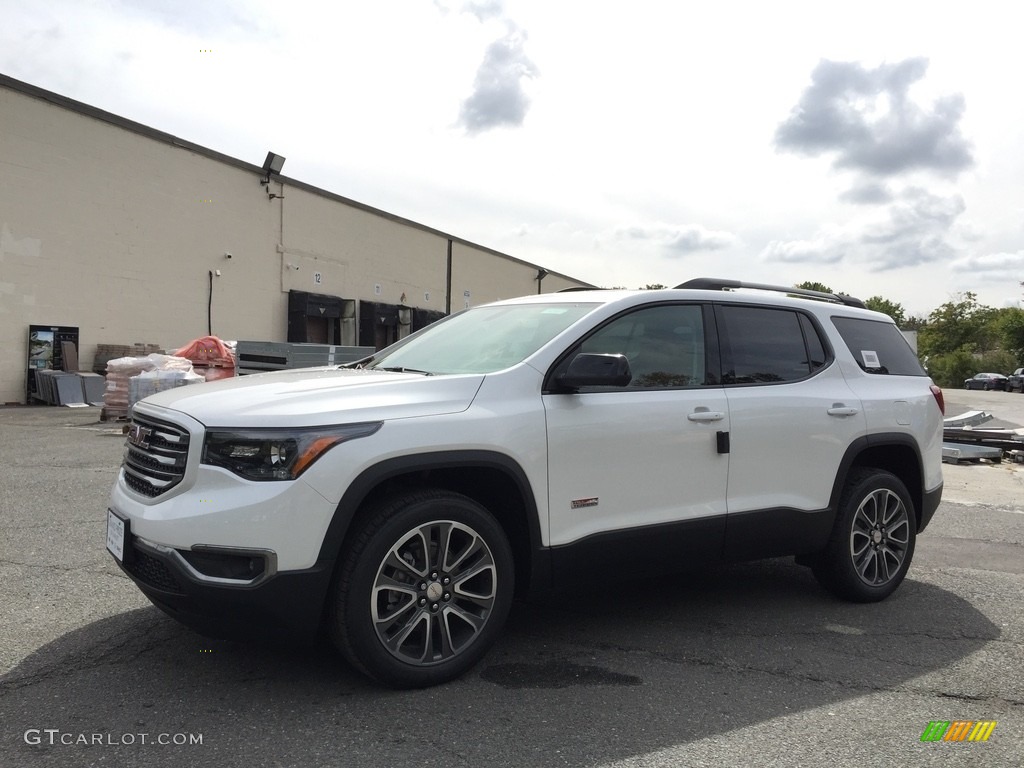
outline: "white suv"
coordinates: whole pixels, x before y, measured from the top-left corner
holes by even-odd
[[[241,636],[314,632],[324,625],[351,664],[387,685],[414,688],[451,680],[475,664],[499,634],[514,595],[534,595],[720,561],[796,555],[832,593],[851,601],[881,601],[898,587],[910,566],[917,534],[927,525],[940,501],[942,398],[891,319],[848,297],[701,278],[671,290],[563,292],[498,302],[449,317],[355,365],[262,374],[165,391],[135,405],[122,468],[110,499],[107,545],[120,565],[157,607],[205,633]]]

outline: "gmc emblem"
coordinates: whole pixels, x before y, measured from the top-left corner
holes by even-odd
[[[127,435],[127,441],[132,445],[138,448],[149,448],[148,440],[152,433],[151,429],[134,424],[132,424]]]

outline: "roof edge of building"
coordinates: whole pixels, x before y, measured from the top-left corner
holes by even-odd
[[[138,122],[0,73],[0,86],[8,89],[114,126],[258,175],[266,173],[262,167],[239,159]],[[442,231],[423,224],[363,203],[294,178],[278,175],[278,179],[284,183],[346,205],[381,217],[511,261],[540,270],[544,269],[546,274],[562,278],[589,287],[596,287],[573,277],[494,249]]]

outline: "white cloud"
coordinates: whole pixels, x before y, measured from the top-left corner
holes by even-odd
[[[695,253],[719,251],[734,246],[737,242],[736,235],[722,231],[714,231],[693,224],[675,227],[667,226],[656,226],[652,227],[634,226],[616,232],[614,237],[634,240],[649,241],[666,255],[677,257]]]
[[[928,59],[917,57],[869,69],[856,62],[822,60],[812,74],[812,82],[787,120],[776,131],[776,144],[781,149],[813,156],[824,153],[833,154],[835,166],[881,177],[922,170],[953,176],[973,165],[972,149],[959,128],[966,101],[961,94],[944,95],[925,107],[914,101],[910,93],[911,86],[924,78],[928,68]]]
[[[953,262],[950,267],[956,272],[978,276],[985,280],[1004,282],[1017,282],[1024,281],[1024,250],[1011,253],[996,253],[964,257]]]
[[[994,269],[948,269],[969,254],[1015,254],[1024,250],[1019,126],[1024,109],[1013,97],[1018,30],[946,2],[868,5],[836,24],[834,10],[781,0],[781,4],[569,4],[524,0],[400,0],[362,4],[259,0],[174,6],[151,0],[52,0],[44,4],[1,0],[0,72],[258,164],[269,148],[288,157],[285,174],[599,285],[675,284],[700,274],[768,282],[815,280],[864,295],[880,294],[925,314],[955,290],[974,290],[989,304],[1004,296]]]
[[[522,81],[538,76],[537,68],[525,53],[526,34],[511,25],[506,34],[492,43],[487,49],[475,79],[472,93],[462,104],[459,121],[469,134],[473,134],[499,127],[513,127],[522,125],[530,103]]]

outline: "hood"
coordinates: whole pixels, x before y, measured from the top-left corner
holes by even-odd
[[[140,413],[149,404],[181,412],[210,427],[295,427],[385,420],[461,412],[469,407],[483,380],[483,375],[430,376],[380,371],[331,368],[310,368],[251,375],[179,387],[154,394],[140,402]]]

